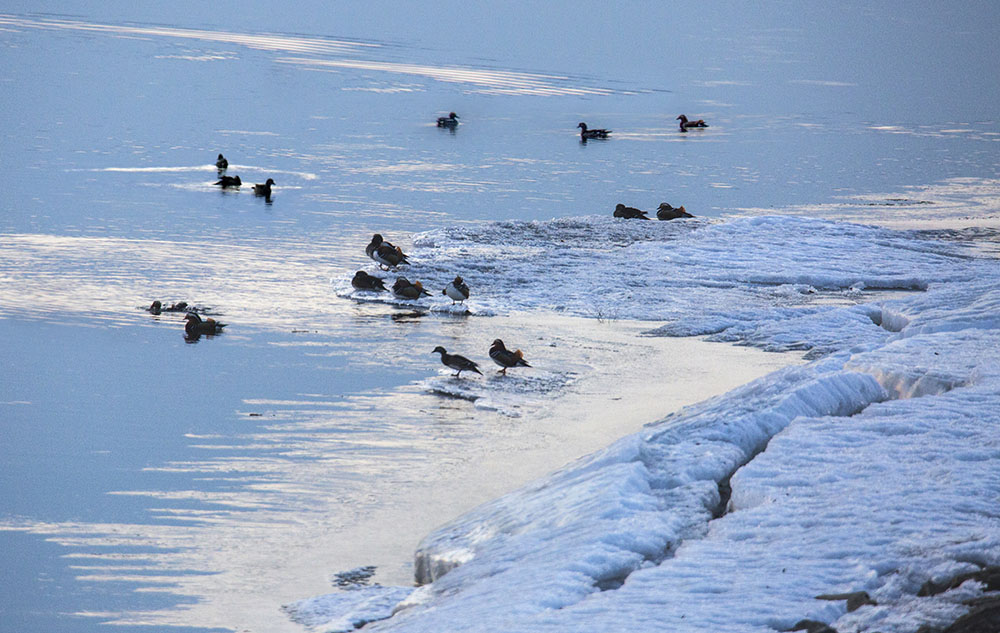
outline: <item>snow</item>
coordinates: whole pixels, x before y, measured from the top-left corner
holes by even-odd
[[[398,606],[393,617],[371,625],[373,631],[769,631],[790,629],[801,619],[824,621],[840,631],[910,632],[924,625],[943,627],[968,609],[961,602],[982,593],[975,581],[933,597],[916,596],[924,582],[1000,563],[1000,440],[996,440],[1000,394],[1000,273],[995,260],[975,257],[965,244],[943,241],[928,233],[790,217],[756,217],[714,222],[633,222],[588,218],[464,227],[417,236],[411,258],[422,276],[439,283],[459,268],[471,287],[490,285],[481,301],[484,309],[500,313],[556,306],[583,316],[613,307],[616,318],[665,319],[651,335],[713,334],[710,338],[776,350],[811,349],[812,363],[782,370],[726,394],[679,411],[526,487],[484,505],[429,534],[416,552],[416,579],[427,583]],[[866,591],[876,603],[847,613],[846,601],[817,599],[818,595]]]

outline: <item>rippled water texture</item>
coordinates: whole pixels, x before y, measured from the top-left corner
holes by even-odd
[[[189,2],[168,4],[8,2],[0,15],[0,99],[4,193],[0,198],[0,460],[1,631],[93,631],[112,621],[122,630],[301,630],[279,611],[280,604],[328,590],[331,573],[375,564],[374,582],[405,584],[412,575],[411,552],[423,534],[450,518],[692,401],[707,397],[800,358],[703,342],[641,336],[656,327],[690,335],[737,303],[749,310],[807,314],[817,304],[853,305],[884,293],[920,291],[908,279],[934,280],[939,237],[994,253],[998,212],[997,11],[991,3],[942,8],[897,3],[824,6],[711,4],[607,8],[603,3],[300,4],[283,10],[251,1],[236,8]],[[845,250],[798,259],[782,223],[773,226],[774,270],[753,270],[753,255],[724,217],[776,212],[895,226],[919,221],[927,233],[899,235],[855,226]],[[378,273],[363,249],[377,231],[415,256],[409,273],[435,293],[423,306],[359,296],[347,284],[355,269]],[[228,325],[222,335],[185,341],[180,313],[146,313],[153,299],[187,302]],[[652,211],[665,200],[699,216],[691,224],[633,226],[609,219],[616,202]],[[498,379],[486,351],[497,336],[525,352],[534,367]],[[439,344],[480,362],[486,376],[453,380],[430,351]],[[461,272],[473,286],[467,314],[439,295],[444,284]],[[244,186],[223,191],[213,162],[221,151]],[[580,142],[579,121],[614,131],[607,141]],[[867,275],[868,289],[853,283],[854,266],[897,261]],[[830,284],[797,283],[789,269],[801,264]],[[675,116],[707,119],[707,129],[679,132]],[[276,182],[270,201],[253,195],[251,183]],[[455,131],[434,126],[450,110],[462,117]],[[814,226],[813,244],[832,230],[823,223]]]

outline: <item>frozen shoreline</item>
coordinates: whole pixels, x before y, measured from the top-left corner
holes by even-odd
[[[791,318],[773,319],[764,311],[735,320],[719,314],[716,338],[773,349],[796,345],[821,351],[821,358],[803,366],[784,369],[724,395],[690,407],[522,489],[482,506],[429,535],[420,546],[417,565],[432,583],[413,591],[391,619],[371,625],[377,631],[469,630],[574,631],[582,627],[612,630],[768,631],[789,629],[802,619],[826,622],[839,631],[910,631],[921,625],[945,626],[967,609],[961,602],[982,592],[975,581],[933,597],[917,597],[921,585],[1000,562],[1000,524],[994,508],[999,485],[992,467],[1000,457],[994,438],[1000,399],[1000,316],[1000,279],[993,260],[971,258],[957,247],[929,242],[908,232],[879,231],[876,243],[915,256],[908,278],[929,290],[871,304],[814,307]],[[871,249],[858,226],[789,219],[733,221],[755,248],[781,224],[789,233],[808,226],[811,244],[842,248],[842,260],[826,261],[825,266],[847,265],[856,249]],[[867,591],[876,603],[848,613],[845,602],[816,600],[817,595]],[[713,520],[722,484],[731,478],[732,494],[725,515]],[[774,277],[782,277],[781,265],[813,261],[814,252],[784,253]],[[300,613],[321,607],[323,598],[295,605]]]

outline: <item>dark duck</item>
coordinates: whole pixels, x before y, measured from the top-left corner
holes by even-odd
[[[395,268],[402,264],[409,264],[407,257],[402,251],[400,247],[395,246],[384,240],[380,234],[374,234],[372,240],[366,247],[365,251],[368,256],[385,269]]]
[[[442,364],[456,371],[455,377],[460,377],[461,371],[470,371],[482,375],[476,363],[463,356],[456,354],[448,354],[446,350],[442,346],[438,346],[431,352],[440,354]]]
[[[685,131],[689,128],[706,128],[708,126],[702,118],[694,121],[689,121],[685,114],[680,114],[677,118],[680,122],[679,126],[681,131]]]
[[[177,302],[169,306],[164,307],[161,301],[155,299],[147,310],[147,311],[154,315],[158,315],[164,312],[184,312],[188,311],[189,306],[187,302],[183,301]],[[196,312],[198,308],[192,308],[191,310]]]
[[[240,187],[242,183],[239,176],[227,176],[223,175],[217,182],[213,183],[223,188]]]
[[[612,130],[602,129],[588,129],[586,122],[580,122],[577,127],[581,130],[580,135],[582,140],[595,139],[604,139],[608,137]]]
[[[271,194],[271,188],[275,183],[272,178],[268,178],[265,183],[261,184],[254,184],[253,186],[254,194],[257,196],[262,196],[270,200]]]
[[[393,293],[398,297],[404,299],[416,300],[423,296],[430,296],[430,293],[425,290],[420,281],[410,282],[404,277],[399,277],[393,285]]]
[[[648,220],[650,219],[645,212],[633,207],[628,207],[621,203],[617,204],[613,213],[613,217],[628,219],[641,219]]]
[[[489,351],[489,356],[502,369],[497,372],[506,375],[506,369],[520,366],[531,367],[523,358],[523,354],[520,349],[513,351],[508,350],[501,339],[495,339]]]
[[[220,153],[215,164],[219,171],[225,171],[228,167],[228,160]]]
[[[464,302],[470,295],[470,291],[467,285],[460,276],[456,276],[454,280],[447,285],[443,290],[442,293],[453,300],[453,306],[455,302]]]
[[[185,314],[185,333],[189,336],[212,335],[222,332],[222,330],[227,324],[221,323],[212,318],[208,318],[202,319],[197,313],[189,312]]]
[[[659,205],[657,212],[657,218],[660,220],[672,220],[682,218],[691,218],[695,216],[687,212],[683,205],[679,207],[673,207],[665,202]]]
[[[439,117],[437,120],[437,127],[448,128],[456,128],[459,123],[457,113],[451,112],[448,117]]]
[[[369,274],[364,271],[358,270],[351,282],[353,287],[360,290],[364,290],[380,292],[387,290],[382,279]]]

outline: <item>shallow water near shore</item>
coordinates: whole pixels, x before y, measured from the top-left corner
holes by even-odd
[[[703,20],[676,20],[676,4],[605,14],[601,4],[506,5],[508,20],[494,21],[494,9],[441,2],[433,19],[423,7],[309,7],[276,15],[265,3],[244,3],[237,12],[183,2],[164,10],[143,6],[13,2],[0,15],[5,192],[0,201],[0,420],[0,544],[10,561],[0,573],[0,631],[93,631],[112,621],[118,630],[302,630],[278,610],[281,604],[328,590],[330,573],[375,564],[377,583],[408,584],[414,547],[435,526],[678,409],[800,359],[805,339],[748,332],[762,313],[780,324],[831,306],[865,305],[959,278],[962,272],[937,273],[939,262],[955,257],[938,239],[995,254],[1000,203],[1000,141],[995,74],[996,9],[987,4],[963,8],[772,5],[753,11],[723,3],[703,6]],[[424,280],[436,296],[417,306],[352,293],[349,278],[359,268],[379,274],[362,249],[376,231],[417,255],[406,275]],[[190,302],[228,325],[223,335],[185,342],[179,315],[144,312],[153,299]],[[661,201],[687,205],[696,222],[628,224],[609,219],[618,201],[652,211]],[[498,379],[485,351],[497,336],[523,350],[535,367]],[[247,184],[275,178],[273,200],[214,186],[219,151]],[[437,344],[480,362],[485,375],[452,380],[431,351]],[[716,224],[716,219],[777,213],[855,223]],[[474,286],[467,316],[438,293],[459,272]],[[783,355],[691,339],[643,337],[663,325],[668,333],[759,345]],[[615,130],[608,141],[581,143],[575,127],[578,121]],[[682,112],[709,120],[710,128],[680,133],[673,118]],[[433,125],[451,109],[463,118],[454,132]],[[923,234],[859,228],[858,224],[927,229]],[[580,13],[606,22],[598,35]],[[811,256],[783,258],[806,244]]]

